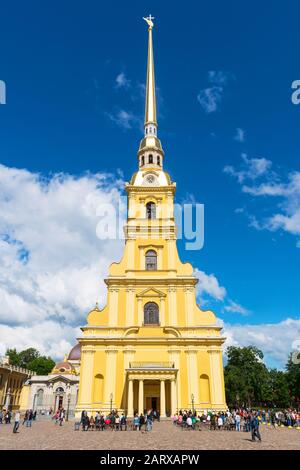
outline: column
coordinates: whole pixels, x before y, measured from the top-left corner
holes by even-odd
[[[119,289],[115,287],[110,287],[109,290],[109,297],[108,301],[109,309],[109,326],[117,326],[118,322],[118,295]]]
[[[188,382],[188,386],[189,393],[188,400],[188,404],[191,405],[192,401],[192,393],[194,396],[194,403],[195,405],[199,403],[198,384],[199,380],[198,379],[198,375],[197,354],[197,350],[195,349],[188,349],[186,350],[187,358],[187,362]]]
[[[165,380],[163,379],[161,379],[160,384],[160,414],[162,418],[166,417],[166,408],[165,391]]]
[[[81,371],[80,384],[81,382],[80,391],[80,401],[79,405],[81,406],[86,405],[91,406],[93,398],[92,395],[93,390],[94,366],[94,356],[95,350],[93,346],[85,346],[82,348],[81,367]]]
[[[134,380],[130,379],[128,381],[128,394],[127,411],[127,416],[129,417],[133,417],[134,410],[133,409],[133,381]]]
[[[176,292],[176,287],[174,286],[170,286],[168,290],[169,296],[169,325],[172,326],[177,326],[177,311]]]
[[[160,326],[163,327],[164,327],[166,323],[165,320],[165,297],[161,297],[160,300]]]
[[[211,348],[208,352],[210,356],[210,372],[211,394],[211,398],[212,406],[225,406],[224,388],[223,377],[222,357],[222,353],[221,349],[217,348]]]
[[[175,382],[176,398],[176,408],[180,409],[184,406],[181,403],[181,369],[180,365],[181,349],[176,346],[171,346],[168,352],[170,355],[170,361],[175,363],[174,364],[176,370],[177,368],[177,378]]]
[[[185,292],[185,301],[186,317],[185,322],[186,320],[186,326],[192,326],[194,322],[194,305],[195,301],[194,292],[194,288],[189,286],[185,286],[184,290]]]
[[[140,297],[137,298],[138,308],[138,326],[142,326],[143,322],[143,313],[142,298]]]
[[[139,415],[144,413],[144,383],[143,379],[140,379],[139,382],[139,396],[138,407],[138,411]]]
[[[127,327],[135,325],[134,324],[134,290],[132,286],[128,286],[126,289],[126,325]]]
[[[135,266],[135,240],[133,239],[128,239],[126,243],[127,245],[127,269],[130,270],[134,270]]]
[[[171,381],[171,415],[174,415],[177,411],[177,404],[176,387],[176,381],[177,380],[173,379]]]
[[[109,347],[105,350],[106,354],[106,362],[105,381],[105,385],[104,383],[105,389],[104,400],[106,404],[110,406],[111,400],[111,393],[112,395],[112,400],[113,408],[116,401],[116,372],[117,354],[118,350],[114,346]]]
[[[160,246],[157,251],[158,251],[157,264],[157,266],[158,270],[162,270],[163,268],[163,250]]]
[[[168,256],[168,269],[171,270],[175,270],[175,251],[176,249],[175,242],[173,239],[169,239],[167,240]]]

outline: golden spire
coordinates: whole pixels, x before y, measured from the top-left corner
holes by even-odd
[[[156,108],[155,83],[154,66],[153,51],[152,34],[152,30],[154,25],[152,20],[154,19],[150,14],[147,18],[143,18],[147,23],[149,27],[148,30],[148,51],[147,74],[146,94],[145,113],[145,123],[144,121],[145,129],[148,124],[153,124],[157,127]]]
[[[153,18],[150,13],[149,17],[143,18],[148,23],[148,52],[147,73],[146,96],[145,108],[144,137],[140,143],[138,154],[139,164],[139,169],[151,167],[155,167],[157,169],[162,169],[164,153],[160,141],[157,137],[157,128],[156,105],[155,86],[154,65],[152,40]]]

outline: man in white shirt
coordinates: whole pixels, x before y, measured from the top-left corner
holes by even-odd
[[[14,424],[13,433],[17,433],[18,431],[19,426],[20,422],[20,412],[18,411],[16,411],[14,417]]]

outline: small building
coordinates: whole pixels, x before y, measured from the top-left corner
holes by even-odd
[[[8,356],[3,356],[5,357],[0,358],[0,409],[3,409],[13,411],[19,409],[20,405],[20,401],[22,390],[23,385],[27,380],[35,375],[35,372],[27,369],[10,364],[10,360]]]
[[[64,360],[57,363],[49,375],[36,375],[29,378],[23,387],[21,404],[20,409],[23,411],[31,409],[39,414],[47,415],[55,411],[60,408],[64,408],[70,417],[74,416],[74,412],[77,402],[81,348],[78,344],[72,348],[69,354],[65,356]]]

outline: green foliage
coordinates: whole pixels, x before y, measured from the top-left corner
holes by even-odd
[[[228,359],[228,363],[225,368],[225,384],[227,400],[230,404],[244,405],[250,407],[255,403],[265,401],[264,395],[268,392],[268,370],[263,362],[263,352],[253,346],[241,348],[235,347],[228,347],[227,353]]]
[[[39,357],[40,357],[40,355],[38,351],[34,348],[29,348],[25,350],[24,350],[19,353],[19,358],[20,362],[19,364],[21,367],[28,368],[28,364]]]
[[[16,350],[15,348],[13,349],[7,349],[6,354],[6,356],[8,356],[10,360],[10,364],[17,366],[19,366],[19,355]]]
[[[40,375],[47,375],[54,367],[55,363],[50,357],[42,356],[40,355],[39,351],[34,348],[29,348],[18,353],[15,348],[13,349],[8,349],[5,354],[10,357],[10,364],[25,368],[26,368],[35,372]]]
[[[298,394],[299,396],[300,374],[300,367],[295,367],[290,358],[288,372],[279,371],[274,369],[269,370],[263,362],[263,352],[254,346],[242,347],[232,347],[227,349],[228,362],[224,369],[225,379],[226,398],[229,405],[234,405],[251,407],[255,405],[262,406],[269,406],[286,407],[291,405],[294,401],[295,391],[298,386]]]
[[[299,361],[300,357],[300,353],[299,351],[298,357],[293,358],[292,354],[289,355],[288,361],[286,365],[286,370],[288,385],[291,395],[293,402],[295,402],[299,404],[300,400],[300,363],[296,363]],[[297,361],[294,360],[297,359]]]
[[[55,365],[55,362],[49,357],[41,356],[43,357],[38,357],[34,359],[30,362],[28,364],[28,368],[33,371],[34,371],[39,375],[47,375],[52,370]]]

